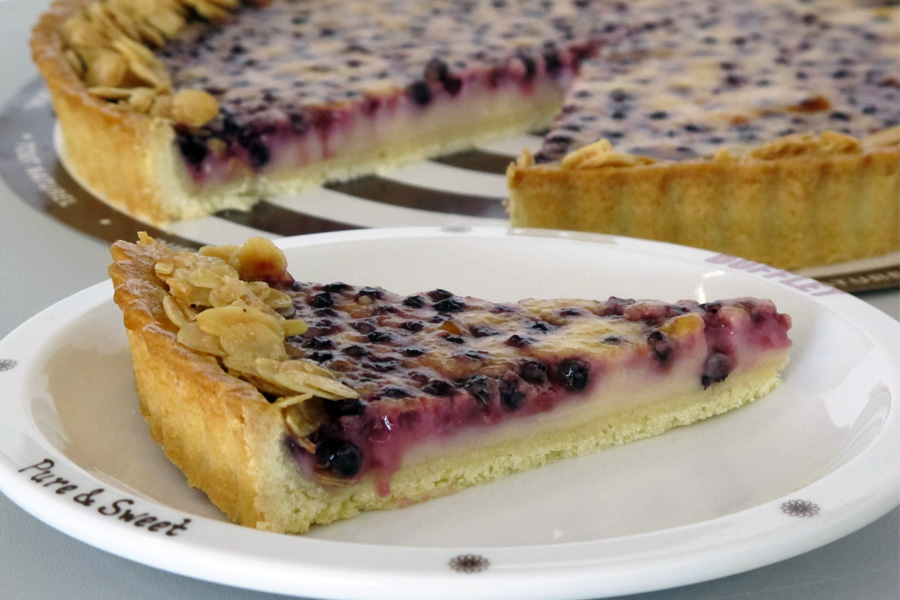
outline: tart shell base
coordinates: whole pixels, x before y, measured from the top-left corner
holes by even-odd
[[[625,166],[605,166],[567,169],[557,165],[512,165],[507,172],[510,190],[509,211],[512,226],[574,230],[636,237],[699,247],[787,269],[796,269],[882,255],[900,249],[900,152],[895,147],[839,154],[815,153],[767,160],[750,158]]]

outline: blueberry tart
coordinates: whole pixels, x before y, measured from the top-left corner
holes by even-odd
[[[512,226],[573,229],[643,237],[703,247],[790,269],[886,254],[900,249],[900,81],[898,8],[894,2],[827,0],[712,2],[701,0],[426,1],[422,0],[59,0],[35,27],[32,52],[50,88],[71,165],[79,177],[113,204],[153,222],[202,216],[221,209],[247,209],[260,198],[378,171],[537,128],[550,128],[537,153],[526,152],[510,166],[508,210]]]
[[[205,247],[198,252],[174,252],[143,234],[137,244],[116,242],[110,271],[130,342],[140,406],[152,433],[170,459],[237,524],[278,532],[303,533],[312,525],[353,517],[362,511],[403,507],[566,458],[652,436],[740,407],[775,389],[788,359],[790,319],[766,299],[742,298],[712,302],[640,300],[612,297],[606,300],[525,300],[515,303],[495,303],[438,289],[408,295],[344,282],[314,283],[295,280],[288,272],[284,255],[269,241],[255,238],[240,246]]]

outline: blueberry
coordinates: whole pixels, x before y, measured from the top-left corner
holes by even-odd
[[[363,356],[370,352],[364,347],[360,345],[352,345],[343,349],[343,353],[349,356],[356,358]]]
[[[433,379],[423,386],[422,390],[429,394],[442,397],[450,395],[454,387],[449,383],[445,381],[436,379]]]
[[[374,343],[379,343],[388,342],[392,340],[392,336],[388,333],[383,331],[371,331],[367,336],[368,341]]]
[[[544,51],[543,57],[544,59],[546,72],[551,75],[554,75],[560,72],[562,68],[562,63],[557,52],[553,50]]]
[[[407,397],[411,394],[405,389],[400,387],[392,386],[383,388],[380,395],[390,398],[400,398]]]
[[[420,308],[424,306],[425,302],[424,297],[417,295],[413,295],[415,296],[410,296],[404,299],[403,302],[404,305],[413,308]]]
[[[251,166],[255,168],[260,168],[269,162],[270,156],[268,148],[260,142],[256,142],[251,144],[248,148],[248,154]]]
[[[349,478],[356,476],[361,470],[363,459],[363,454],[359,447],[348,441],[331,439],[318,444],[316,450],[317,465],[322,469],[340,477]]]
[[[191,135],[179,136],[178,145],[180,150],[185,159],[190,164],[196,167],[200,165],[206,157],[208,153],[208,149],[205,142]]]
[[[358,399],[342,399],[338,400],[331,400],[323,402],[322,404],[327,414],[334,419],[344,416],[358,416],[364,414],[366,409],[366,405]]]
[[[611,91],[609,95],[611,100],[615,102],[623,102],[634,99],[634,95],[622,89],[617,88]]]
[[[410,346],[401,350],[401,354],[406,357],[414,358],[425,354],[425,350],[414,346]]]
[[[485,375],[474,375],[465,382],[464,387],[482,406],[489,406],[491,401],[491,386],[492,381]]]
[[[425,106],[431,101],[432,95],[431,90],[427,82],[420,80],[410,85],[407,89],[407,94],[413,101],[415,103],[420,106]]]
[[[478,338],[496,335],[497,331],[490,327],[485,325],[473,326],[470,331],[474,337]]]
[[[363,287],[359,289],[358,296],[360,297],[364,296],[376,299],[382,298],[382,292],[380,289],[371,287]]]
[[[714,383],[722,381],[726,379],[731,369],[731,358],[725,353],[714,351],[708,356],[704,370],[701,376],[701,384],[705,388]]]
[[[351,289],[351,286],[345,283],[341,282],[335,282],[323,286],[323,290],[327,292],[334,293],[340,293],[349,289]]]
[[[548,367],[543,363],[536,360],[528,360],[522,364],[519,370],[519,374],[522,379],[530,384],[539,385],[544,384],[548,378]]]
[[[656,359],[662,364],[668,362],[672,355],[674,349],[668,337],[659,330],[656,330],[647,335],[647,343],[653,352]]]
[[[454,96],[458,94],[462,87],[462,81],[459,77],[453,76],[449,76],[443,80],[443,85],[445,90],[452,96]]]
[[[519,53],[518,57],[523,64],[525,69],[524,79],[527,81],[534,79],[536,75],[537,67],[534,59],[531,57],[523,53]]]
[[[322,349],[330,349],[334,347],[334,344],[332,340],[326,337],[321,336],[318,336],[308,339],[303,342],[303,347],[317,350]]]
[[[436,57],[429,60],[425,67],[424,74],[426,81],[443,81],[448,76],[449,68],[447,64],[442,60]]]
[[[360,320],[362,321],[357,321],[351,324],[351,327],[357,331],[363,334],[369,334],[375,331],[377,327],[373,321],[367,320]]]
[[[585,389],[588,384],[590,376],[590,368],[588,364],[582,360],[578,359],[569,359],[559,364],[558,369],[558,379],[565,389],[572,391],[580,391]]]
[[[529,344],[529,341],[525,338],[517,334],[514,334],[505,341],[506,345],[517,348],[520,348]]]
[[[454,295],[453,293],[443,289],[438,288],[427,293],[429,297],[433,300],[437,301],[445,299],[450,298]]]
[[[515,379],[502,379],[499,384],[500,398],[501,405],[508,410],[517,410],[522,404],[526,397],[525,393],[519,390]]]
[[[401,328],[414,333],[423,330],[424,324],[420,321],[410,321],[399,324]]]
[[[453,298],[448,298],[434,303],[433,308],[439,312],[459,312],[465,310],[466,307],[464,303],[457,299]]]
[[[334,357],[333,353],[328,351],[316,351],[310,355],[310,359],[317,362],[326,362],[332,360]]]
[[[371,360],[364,363],[363,367],[367,369],[382,373],[393,371],[401,367],[401,363],[397,360],[386,357],[372,357]]]
[[[318,308],[328,308],[334,305],[334,301],[331,294],[327,292],[321,292],[316,294],[310,299],[309,303],[311,307]]]
[[[291,126],[291,130],[294,134],[299,135],[305,134],[308,128],[308,124],[305,119],[303,115],[298,113],[292,113],[289,115],[289,119]]]
[[[470,360],[482,362],[486,360],[487,356],[484,352],[477,350],[468,350],[461,353],[455,353],[453,358],[464,358]]]

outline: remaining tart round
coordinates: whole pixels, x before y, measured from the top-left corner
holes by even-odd
[[[747,298],[711,302],[642,300],[526,300],[516,303],[495,303],[439,289],[408,295],[341,282],[323,284],[297,281],[287,273],[285,257],[268,241],[254,238],[243,246],[205,247],[198,253],[174,252],[143,235],[137,244],[115,243],[111,274],[129,338],[142,411],[154,436],[171,460],[233,520],[244,525],[282,532],[304,532],[313,524],[351,517],[365,510],[402,507],[569,457],[651,436],[739,407],[764,395],[780,383],[779,372],[788,361],[790,317],[778,312],[771,301]]]
[[[333,2],[210,0],[59,0],[34,29],[33,54],[50,87],[71,163],[79,176],[111,202],[153,222],[199,216],[225,208],[249,208],[258,198],[380,170],[551,123],[539,152],[524,154],[508,171],[512,225],[589,230],[646,237],[710,248],[791,269],[887,253],[900,248],[900,149],[900,66],[897,59],[898,9],[889,3],[818,0],[727,2],[645,0],[627,3],[608,0],[512,1],[337,0]]]
[[[900,63],[897,52],[900,30],[897,9],[850,2],[672,2],[668,21],[601,52],[600,58],[586,63],[537,154],[525,153],[508,171],[511,222],[515,225],[594,231],[655,239],[706,248],[786,268],[807,267],[884,254],[900,249]],[[631,3],[632,13],[651,8],[653,3]]]

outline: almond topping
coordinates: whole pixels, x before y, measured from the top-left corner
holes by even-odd
[[[176,122],[182,123],[192,127],[200,127],[212,120],[218,113],[218,102],[213,96],[202,90],[186,89],[178,92],[173,96],[172,115]]]

